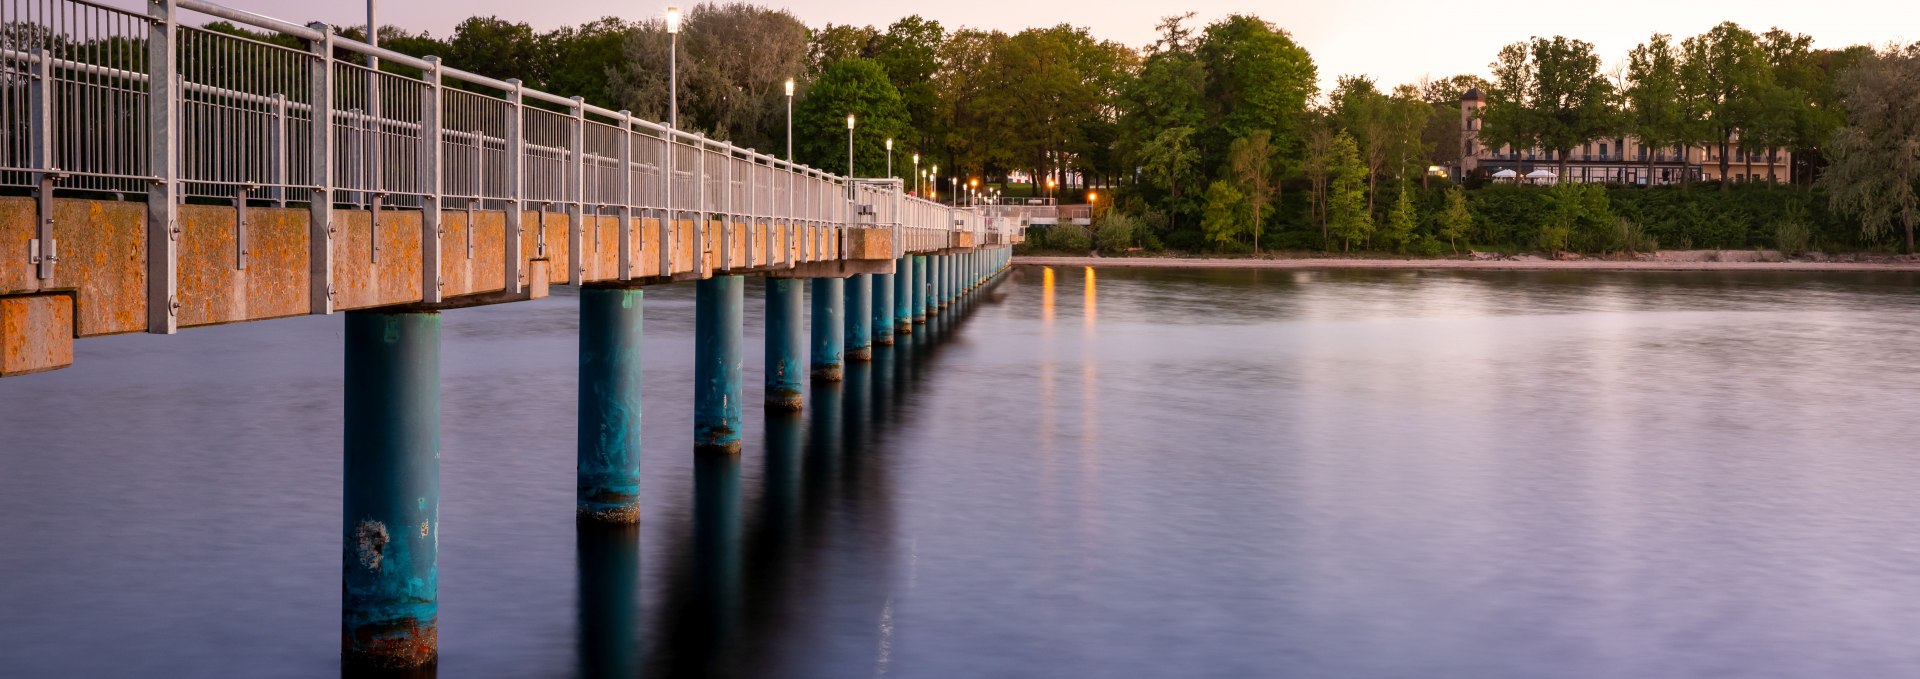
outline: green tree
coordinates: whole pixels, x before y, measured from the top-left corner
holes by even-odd
[[[1178,127],[1160,131],[1140,152],[1139,161],[1149,181],[1155,186],[1168,192],[1174,204],[1169,210],[1170,222],[1177,223],[1171,216],[1179,211],[1178,204],[1187,181],[1193,177],[1200,155],[1192,143],[1194,128]]]
[[[1381,235],[1384,243],[1391,246],[1398,252],[1404,253],[1412,237],[1419,220],[1419,215],[1406,181],[1396,182],[1399,188],[1395,202],[1389,213]]]
[[[1879,239],[1896,227],[1901,233],[1907,253],[1915,253],[1915,223],[1920,220],[1920,108],[1912,104],[1920,99],[1920,45],[1881,52],[1861,58],[1856,65],[1840,73],[1837,86],[1846,111],[1846,125],[1837,132],[1830,146],[1832,164],[1819,182],[1827,188],[1833,209],[1860,217],[1862,235],[1871,240]]]
[[[1258,130],[1233,142],[1229,155],[1229,163],[1233,177],[1251,210],[1252,217],[1253,251],[1259,253],[1259,238],[1264,227],[1263,216],[1269,203],[1278,199],[1279,184],[1274,181],[1274,158],[1276,151],[1270,142],[1270,133],[1264,130]]]
[[[886,71],[889,79],[900,93],[913,129],[908,138],[900,140],[915,149],[933,149],[938,132],[937,121],[940,104],[936,78],[940,68],[939,55],[947,36],[942,24],[913,15],[898,20],[872,41],[874,57]]]
[[[856,167],[851,171],[855,176],[874,177],[883,175],[886,158],[883,139],[902,137],[907,130],[907,114],[898,94],[879,65],[869,59],[848,59],[828,65],[796,107],[794,122],[797,154],[801,162],[837,173],[847,172],[848,153],[846,120],[849,114],[855,115],[857,123],[853,133]]]
[[[1350,251],[1353,241],[1369,239],[1374,227],[1374,220],[1368,207],[1367,184],[1367,169],[1360,159],[1357,145],[1351,136],[1343,130],[1333,138],[1330,164],[1332,177],[1327,202],[1328,227],[1332,236],[1342,239],[1343,251]]]
[[[546,80],[543,68],[547,63],[535,32],[529,24],[510,22],[493,16],[485,17],[474,16],[458,24],[449,42],[450,53],[446,55],[448,65],[496,79],[520,79],[528,86],[536,88]]]
[[[1456,241],[1472,233],[1473,217],[1467,202],[1465,189],[1457,185],[1447,187],[1445,195],[1445,207],[1438,217],[1439,234],[1447,238],[1450,250],[1457,253]]]
[[[811,78],[817,78],[835,61],[873,57],[873,46],[880,33],[872,26],[838,25],[830,23],[811,33],[806,58],[807,75]]]
[[[1771,96],[1772,78],[1765,51],[1754,34],[1732,22],[1723,22],[1704,34],[1686,39],[1682,45],[1687,58],[1683,74],[1686,94],[1700,109],[1696,112],[1704,128],[1695,141],[1717,145],[1722,192],[1728,191],[1732,147],[1735,135],[1741,129],[1753,126],[1756,118],[1765,108],[1762,102]]]
[[[1202,230],[1206,238],[1217,248],[1225,249],[1239,243],[1240,237],[1250,229],[1245,196],[1228,181],[1213,181],[1205,193],[1205,205],[1202,222]]]
[[[539,36],[538,41],[541,56],[546,62],[539,85],[540,89],[565,96],[581,96],[588,102],[604,106],[617,106],[618,97],[615,91],[615,76],[625,64],[624,46],[630,32],[636,28],[619,18],[608,17],[573,27],[563,27]]]
[[[1538,147],[1553,154],[1558,161],[1559,175],[1566,178],[1570,151],[1617,128],[1613,87],[1600,69],[1599,59],[1590,43],[1556,36],[1512,44],[1503,49],[1492,66],[1495,74],[1494,86],[1489,92],[1483,135],[1496,142],[1512,144],[1516,149]]]
[[[1233,14],[1206,27],[1193,50],[1207,75],[1205,90],[1211,124],[1199,142],[1211,157],[1220,158],[1232,139],[1243,137],[1258,129],[1270,130],[1276,144],[1285,148],[1297,145],[1300,120],[1317,89],[1317,70],[1308,52],[1293,41],[1288,33],[1253,15]]]
[[[1623,127],[1634,135],[1642,146],[1648,149],[1645,160],[1647,176],[1650,183],[1658,153],[1653,149],[1664,149],[1692,141],[1689,127],[1692,123],[1686,100],[1682,96],[1684,54],[1667,34],[1654,34],[1649,41],[1638,46],[1630,53],[1626,72],[1627,85],[1624,89],[1625,119]]]

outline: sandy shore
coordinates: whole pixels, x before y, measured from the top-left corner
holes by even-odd
[[[1243,258],[1094,257],[1017,256],[1012,262],[1019,265],[1120,268],[1338,269],[1534,270],[1681,271],[1815,271],[1920,272],[1920,262],[1829,262],[1789,261],[1785,262],[1625,261],[1588,259],[1568,261],[1544,260],[1390,259],[1352,258],[1283,258],[1265,259]]]

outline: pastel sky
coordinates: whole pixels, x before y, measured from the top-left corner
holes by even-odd
[[[1465,72],[1482,73],[1501,45],[1535,35],[1565,35],[1593,42],[1608,67],[1624,61],[1626,52],[1654,31],[1693,36],[1726,19],[1758,31],[1774,26],[1812,35],[1818,47],[1920,40],[1920,0],[1640,0],[1499,2],[1447,0],[1335,0],[1256,2],[1189,0],[1183,3],[1153,3],[1136,0],[977,0],[945,3],[868,0],[770,0],[763,5],[787,8],[808,24],[853,23],[883,26],[904,15],[916,13],[946,25],[1015,30],[1064,22],[1089,28],[1095,36],[1139,46],[1152,41],[1157,18],[1186,9],[1196,11],[1201,23],[1235,13],[1254,13],[1286,29],[1312,53],[1325,84],[1342,74],[1366,73],[1387,84]],[[637,18],[661,13],[669,2],[593,0],[470,0],[458,1],[380,0],[381,22],[444,35],[461,19],[474,14],[493,14],[546,29],[609,15]],[[334,0],[215,0],[234,7],[301,22],[321,20],[337,24],[364,23],[364,3]]]

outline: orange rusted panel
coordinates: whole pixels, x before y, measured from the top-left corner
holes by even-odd
[[[469,227],[466,210],[442,210],[440,219],[441,238],[441,259],[440,274],[443,299],[475,293],[473,281],[474,261],[468,255],[467,247]]]
[[[695,225],[693,220],[683,220],[675,220],[674,227],[674,253],[672,261],[671,273],[690,272],[694,270],[695,257],[693,236]]]
[[[372,243],[375,236],[368,211],[357,210],[335,210],[333,220],[336,230],[334,258],[335,307],[342,310],[421,302],[421,214],[417,211],[381,210],[377,237],[380,244],[379,262],[373,263]]]
[[[502,211],[476,211],[475,216],[473,251],[471,258],[466,257],[464,240],[449,256],[443,248],[443,261],[456,261],[461,266],[469,269],[470,292],[476,293],[498,291],[506,289],[505,235],[506,231],[506,213]]]
[[[876,228],[858,228],[849,230],[850,251],[852,259],[892,259],[892,233],[890,229]]]
[[[571,261],[569,251],[569,218],[565,212],[546,211],[540,213],[546,230],[545,240],[547,251],[549,282],[553,284],[566,285],[570,280],[567,265]]]
[[[0,378],[64,368],[71,365],[74,334],[72,297],[60,294],[0,298]]]
[[[311,279],[309,271],[310,249],[309,211],[303,208],[251,208],[249,212],[249,251],[246,288],[246,321],[302,315],[310,312],[308,303]]]
[[[583,266],[585,270],[583,280],[593,281],[618,280],[619,218],[614,215],[588,215],[584,223],[583,244]]]
[[[27,197],[0,197],[0,293],[17,293],[38,291],[41,286],[34,267],[25,256],[14,256],[4,253],[19,253],[23,255],[29,251],[29,243],[35,237],[37,210],[35,198]]]
[[[178,279],[178,326],[185,327],[231,322],[245,318],[245,279],[236,265],[235,212],[231,206],[181,205],[178,214],[180,228]]]
[[[59,258],[52,278],[46,281],[45,290],[72,290],[77,297],[75,312],[81,337],[142,331],[147,328],[146,307],[146,203],[57,198],[54,205],[53,235],[58,242]]]
[[[638,218],[639,227],[635,235],[639,245],[636,252],[640,253],[636,262],[636,277],[653,277],[662,275],[659,265],[659,220],[655,218]]]

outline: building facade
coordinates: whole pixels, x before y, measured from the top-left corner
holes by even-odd
[[[1568,154],[1566,181],[1586,183],[1593,182],[1643,186],[1680,183],[1690,177],[1694,181],[1719,181],[1721,177],[1719,146],[1678,146],[1653,148],[1639,143],[1632,135],[1619,135],[1591,141]],[[1477,88],[1466,91],[1460,99],[1461,155],[1456,178],[1491,177],[1506,169],[1523,178],[1532,171],[1543,169],[1559,173],[1559,163],[1550,151],[1538,148],[1515,149],[1510,146],[1491,148],[1482,144],[1479,138],[1482,112],[1486,105],[1485,95]],[[1749,154],[1733,146],[1727,150],[1731,157],[1727,173],[1733,181],[1776,182],[1790,182],[1791,154],[1783,149],[1769,157],[1764,153]]]

